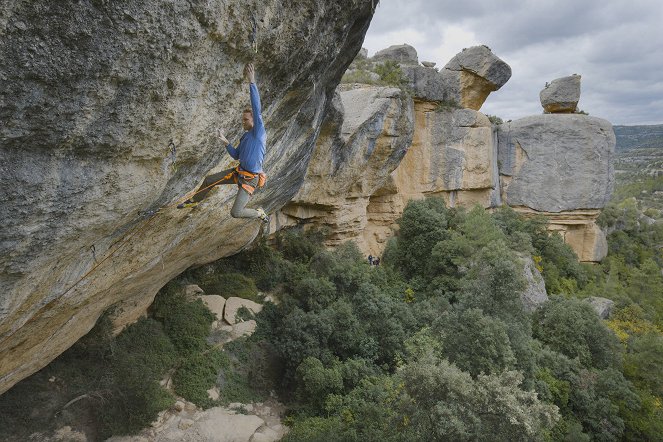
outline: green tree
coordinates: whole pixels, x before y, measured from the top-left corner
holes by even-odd
[[[601,368],[618,367],[621,359],[621,348],[615,335],[601,321],[591,306],[585,301],[574,299],[565,299],[557,297],[552,299],[536,312],[534,316],[534,336],[555,350],[571,358],[577,358],[584,366]]]
[[[482,373],[486,374],[497,373],[514,368],[516,360],[511,347],[505,324],[501,321],[485,315],[480,309],[469,309],[459,313],[454,313],[442,318],[439,326],[443,335],[443,355],[462,370],[468,372],[475,377]]]

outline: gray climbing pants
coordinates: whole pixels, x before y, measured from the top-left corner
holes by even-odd
[[[191,198],[195,202],[199,202],[205,199],[210,190],[217,185],[228,184],[236,184],[238,187],[238,192],[231,210],[231,216],[235,218],[249,218],[253,219],[261,217],[256,209],[247,209],[246,207],[251,195],[245,189],[241,187],[241,183],[245,183],[256,189],[258,183],[258,176],[251,180],[247,180],[242,176],[237,174],[234,168],[232,168],[207,176],[197,191],[197,193]]]

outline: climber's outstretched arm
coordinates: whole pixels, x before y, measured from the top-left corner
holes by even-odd
[[[257,135],[265,133],[264,125],[261,113],[261,103],[259,94],[255,79],[255,69],[252,63],[250,63],[245,66],[244,71],[245,78],[250,84],[250,95],[254,126],[253,129]]]

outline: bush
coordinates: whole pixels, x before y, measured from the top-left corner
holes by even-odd
[[[383,85],[388,85],[403,88],[409,83],[402,71],[398,62],[392,60],[388,60],[383,63],[379,64],[375,67],[375,72],[378,74]]]
[[[164,330],[180,355],[188,356],[206,350],[209,346],[206,342],[212,323],[216,318],[203,303],[199,298],[191,303],[187,301],[179,286],[175,283],[171,283],[158,293],[150,309],[154,317],[163,323]]]
[[[554,350],[559,352],[571,358],[577,358],[584,366],[601,368],[618,367],[621,359],[621,348],[616,337],[601,321],[589,303],[575,299],[566,299],[554,297],[534,314],[534,336]]]
[[[207,391],[215,385],[220,368],[229,366],[229,361],[227,356],[217,349],[210,349],[203,353],[196,353],[185,358],[177,369],[173,377],[174,387],[175,392],[179,395],[201,407],[206,408],[216,405],[217,403],[209,398]]]

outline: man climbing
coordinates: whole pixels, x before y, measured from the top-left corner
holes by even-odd
[[[266,139],[266,133],[261,113],[261,106],[259,94],[255,81],[255,70],[253,64],[249,62],[244,69],[244,77],[249,83],[251,107],[244,110],[242,114],[242,124],[245,131],[236,149],[226,138],[221,130],[217,128],[217,136],[224,143],[227,151],[233,159],[239,160],[239,166],[207,176],[192,198],[178,205],[179,209],[194,207],[207,196],[212,187],[223,184],[237,184],[238,192],[231,211],[231,216],[235,218],[259,218],[264,222],[269,222],[269,217],[262,208],[254,209],[247,209],[246,206],[255,189],[264,185],[265,177],[262,166],[265,153]]]

